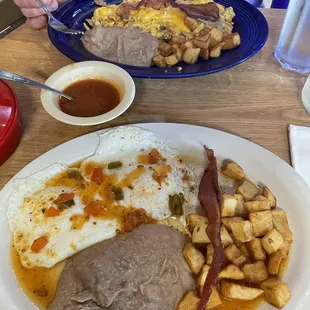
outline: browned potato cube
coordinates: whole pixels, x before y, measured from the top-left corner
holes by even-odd
[[[221,240],[224,247],[226,247],[233,243],[233,240],[228,232],[225,227],[226,226],[221,226],[221,230],[220,232],[221,236]]]
[[[289,255],[290,249],[292,242],[293,241],[285,240],[284,240],[283,244],[280,246],[279,251],[281,251],[281,252],[283,259],[287,258]]]
[[[198,277],[197,278],[196,284],[197,288],[197,291],[200,296],[202,295],[203,287],[209,271],[210,267],[211,266],[205,265],[202,268],[200,273]]]
[[[187,40],[185,43],[180,46],[181,51],[183,52],[187,49],[190,48],[194,48],[194,45],[193,40]]]
[[[161,53],[164,57],[168,57],[169,56],[173,53],[172,47],[173,46],[167,43],[163,42],[159,45],[159,49]]]
[[[200,300],[196,295],[194,291],[190,291],[185,295],[179,303],[176,309],[177,310],[197,310],[197,307]]]
[[[192,242],[195,243],[209,243],[211,242],[206,231],[208,224],[199,224],[195,226],[192,235]]]
[[[238,247],[242,253],[243,253],[249,263],[251,261],[250,256],[249,250],[248,249],[246,245],[246,243],[243,243],[239,246]]]
[[[219,43],[210,49],[210,54],[208,55],[212,58],[216,58],[220,57],[221,53],[221,50],[224,43],[220,42],[222,43]],[[211,40],[212,42],[212,39]]]
[[[235,211],[235,215],[237,216],[246,217],[248,214],[248,212],[245,206],[245,202],[243,196],[240,194],[236,194],[234,195],[237,200],[237,205]]]
[[[210,242],[209,244],[207,244],[206,260],[206,263],[209,265],[211,265],[213,260],[214,250],[213,246]]]
[[[230,231],[231,233],[231,230],[229,224],[231,222],[239,221],[243,221],[243,218],[241,217],[228,217],[226,218],[222,218],[221,221],[229,233]]]
[[[235,180],[240,181],[245,177],[245,173],[243,169],[236,163],[234,161],[230,161],[223,165],[222,167],[222,171],[224,175],[229,177]]]
[[[167,57],[165,57],[166,62],[169,67],[176,65],[179,61],[179,60],[175,54],[173,54]]]
[[[199,48],[208,49],[208,44],[207,42],[196,39],[193,39],[193,43],[196,48]]]
[[[236,198],[232,195],[225,194],[222,196],[221,207],[221,216],[224,217],[234,217],[237,204],[238,203]]]
[[[268,232],[273,229],[273,227],[272,216],[271,211],[265,211],[261,212],[249,213],[249,219],[251,222],[253,226],[253,232],[255,237],[262,236],[266,234]]]
[[[249,201],[245,202],[245,206],[249,213],[254,212],[258,212],[263,211],[270,210],[270,205],[268,200],[263,200],[261,201]]]
[[[229,225],[233,235],[237,241],[242,242],[248,242],[252,240],[253,238],[253,229],[252,225],[250,221],[238,221],[240,222],[235,221],[234,222],[230,222]]]
[[[262,239],[262,244],[266,252],[270,255],[278,250],[283,243],[283,240],[284,242],[282,235],[275,229],[273,229],[267,233]]]
[[[262,195],[258,195],[256,196],[251,200],[254,201],[268,201],[268,199]]]
[[[171,41],[172,44],[180,44],[180,45],[185,43],[186,41],[186,39],[182,37],[172,36]]]
[[[232,244],[225,249],[225,254],[226,258],[234,264],[238,266],[239,266],[245,263],[246,262],[246,258],[242,252],[240,250],[235,244]]]
[[[181,45],[175,44],[172,45],[173,50],[173,54],[176,56],[179,61],[182,59],[183,52],[181,51],[180,46]]]
[[[160,55],[156,55],[158,56],[153,57],[153,62],[155,66],[162,68],[167,67],[167,64],[165,59],[164,56]]]
[[[184,24],[192,31],[196,29],[198,25],[198,24],[197,20],[190,17],[186,16],[184,20]]]
[[[208,60],[209,58],[209,50],[208,48],[204,49],[206,48],[202,48],[200,52],[200,57],[204,59],[204,60]]]
[[[206,217],[193,213],[189,213],[186,218],[186,222],[188,229],[192,234],[193,231],[195,226],[201,224],[208,224],[208,219]]]
[[[287,303],[291,296],[290,290],[286,284],[275,278],[268,278],[267,280],[263,281],[259,286],[263,289],[266,301],[272,305],[278,308],[282,308]]]
[[[253,300],[262,295],[264,292],[263,290],[256,288],[247,287],[245,286],[221,280],[221,292],[224,297],[232,299],[245,300]]]
[[[259,192],[259,187],[258,189],[257,185],[246,179],[245,179],[241,185],[237,188],[237,193],[241,194],[244,197],[245,201],[248,201],[255,197]]]
[[[281,233],[285,240],[291,241],[292,239],[292,232],[290,231],[288,222],[287,217],[285,212],[280,210],[273,210],[272,213],[273,224],[274,228],[278,230]]]
[[[200,52],[200,48],[187,48],[184,52],[183,57],[182,55],[182,60],[188,64],[195,64],[197,62]]]
[[[219,276],[220,279],[224,278],[236,280],[241,280],[245,279],[245,276],[243,272],[238,266],[231,264],[222,269],[222,270],[219,275]]]
[[[203,254],[193,246],[193,244],[189,242],[189,243],[186,244],[183,250],[183,255],[188,264],[190,269],[194,274],[198,274],[200,271],[205,262],[205,259]]]
[[[245,274],[245,279],[253,283],[259,283],[264,280],[268,278],[268,273],[265,265],[264,262],[260,261],[258,261],[252,264],[245,264],[243,268],[244,276]]]
[[[199,33],[200,36],[204,36],[205,35],[210,34],[210,29],[208,28],[203,28]]]
[[[263,248],[261,241],[261,239],[257,238],[252,239],[247,245],[248,248],[252,258],[255,261],[265,261],[266,259],[266,254]]]
[[[221,299],[217,290],[215,287],[212,287],[212,291],[208,302],[206,307],[205,310],[209,310],[214,309],[221,305],[222,303]]]
[[[239,34],[237,33],[231,33],[223,38],[223,41],[225,44],[222,49],[225,50],[229,50],[234,48],[240,45],[241,44],[241,40]]]
[[[222,42],[223,38],[223,33],[219,30],[215,28],[212,28],[209,33],[211,34],[211,40],[210,44],[211,48],[215,47],[215,46],[221,42]]]
[[[282,257],[282,252],[279,248],[279,250],[270,255],[267,268],[268,268],[268,273],[271,275],[273,275],[277,276],[279,272],[279,269],[282,261],[283,255]]]
[[[263,193],[262,191],[263,196],[267,198],[269,200],[271,208],[275,208],[277,203],[276,197],[275,197],[269,189],[268,187],[264,186],[263,189]]]

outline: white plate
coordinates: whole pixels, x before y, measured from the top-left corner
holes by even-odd
[[[310,207],[308,206],[310,194],[310,189],[298,174],[285,162],[270,152],[253,143],[233,135],[207,128],[178,124],[155,123],[157,124],[139,124],[139,126],[151,130],[160,138],[172,146],[180,149],[184,155],[202,160],[204,155],[202,148],[203,143],[214,149],[217,156],[233,159],[243,167],[250,178],[266,184],[277,197],[279,205],[287,212],[290,226],[293,232],[294,240],[289,265],[283,280],[288,283],[292,293],[292,298],[283,309],[288,310],[308,310],[310,303],[310,268],[309,264],[310,250],[310,226],[308,222],[310,218]],[[7,310],[15,309],[22,310],[30,310],[37,309],[29,301],[19,287],[12,272],[10,260],[10,243],[11,235],[7,223],[5,206],[7,198],[12,189],[12,180],[16,178],[25,177],[56,162],[60,163],[71,164],[90,155],[95,151],[98,144],[98,131],[72,140],[57,147],[36,159],[19,172],[0,192],[0,234],[1,238],[0,249],[1,254],[0,259],[0,308]],[[276,309],[266,303],[259,310]]]

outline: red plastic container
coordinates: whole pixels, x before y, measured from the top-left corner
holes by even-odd
[[[18,144],[20,140],[21,134],[21,125],[18,107],[18,101],[16,96],[10,86],[1,80],[0,81],[0,165],[2,165],[15,149]]]

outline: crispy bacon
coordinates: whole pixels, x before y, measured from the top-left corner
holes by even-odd
[[[206,21],[216,22],[219,18],[219,10],[216,4],[211,2],[212,3],[193,5],[195,4],[179,4],[171,0],[141,0],[140,2],[134,3],[128,3],[128,2],[121,4],[118,8],[116,12],[122,19],[129,19],[131,10],[137,10],[143,6],[152,8],[158,10],[162,8],[170,6],[178,8],[184,11],[188,16],[203,22]]]
[[[220,211],[221,193],[219,188],[218,181],[217,162],[212,149],[205,148],[209,162],[205,170],[200,183],[198,197],[201,205],[205,211],[209,220],[209,224],[206,231],[214,248],[213,260],[204,285],[201,299],[199,304],[197,310],[204,310],[212,291],[212,286],[217,282],[219,273],[224,261],[224,249],[221,242],[220,233],[221,222]]]

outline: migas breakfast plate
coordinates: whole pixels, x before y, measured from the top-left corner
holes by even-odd
[[[233,32],[239,32],[241,39],[241,45],[233,50],[224,51],[220,57],[208,61],[200,60],[195,64],[189,65],[182,62],[171,68],[140,67],[117,64],[123,68],[132,76],[138,78],[185,78],[210,74],[231,68],[245,61],[255,55],[264,45],[268,37],[268,24],[262,13],[255,7],[243,0],[218,0],[217,2],[227,7],[232,6],[235,12],[234,25]],[[95,3],[91,0],[69,0],[53,13],[55,17],[72,29],[85,30],[83,24],[86,19],[90,18],[97,7]],[[74,61],[78,62],[89,60],[103,60],[88,52],[83,46],[80,40],[81,36],[69,35],[59,32],[48,26],[48,34],[51,41],[59,51]],[[106,0],[107,4],[120,4],[119,0]],[[182,67],[182,71],[178,71],[178,67]]]
[[[265,149],[251,142],[224,132],[208,128],[181,124],[151,123],[134,125],[151,131],[161,140],[173,148],[179,149],[183,155],[198,165],[202,167],[206,164],[202,145],[212,148],[219,159],[230,158],[242,166],[250,179],[259,180],[268,186],[278,199],[278,205],[286,212],[293,235],[293,240],[288,267],[284,275],[283,281],[289,286],[291,293],[291,298],[282,310],[308,310],[310,302],[310,271],[308,259],[310,252],[309,236],[310,230],[308,223],[310,216],[310,209],[307,204],[310,194],[310,189],[296,171],[281,159]],[[29,300],[20,288],[12,270],[11,245],[11,235],[6,214],[8,198],[13,190],[14,180],[27,177],[50,166],[54,163],[58,163],[70,165],[79,161],[95,153],[99,140],[99,134],[105,131],[99,131],[82,136],[67,142],[49,151],[32,162],[14,176],[0,192],[0,233],[2,240],[0,247],[1,254],[0,261],[0,302],[6,310],[33,310],[37,309]],[[271,310],[276,308],[264,303],[258,310]]]

